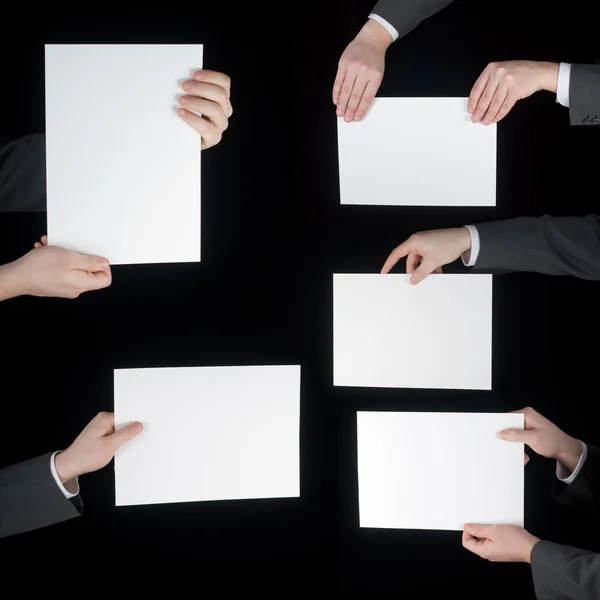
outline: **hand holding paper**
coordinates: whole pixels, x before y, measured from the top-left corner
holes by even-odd
[[[406,272],[412,275],[410,280],[411,284],[416,284],[432,273],[441,273],[441,267],[456,260],[471,247],[471,237],[467,228],[457,228],[427,231],[414,234],[391,252],[381,271],[382,274],[387,274],[401,258],[407,257],[406,266]]]
[[[84,474],[96,471],[107,465],[113,457],[115,453],[123,444],[132,439],[142,432],[143,428],[142,424],[138,422],[132,422],[115,431],[114,414],[107,412],[101,412],[87,425],[76,439],[67,449],[56,456],[56,469],[60,479],[64,483]]]
[[[178,111],[180,117],[202,136],[202,149],[207,149],[221,142],[222,133],[228,128],[228,120],[233,111],[230,99],[231,80],[226,74],[208,70],[199,70],[193,74],[193,79],[184,81],[181,87],[187,93],[179,98],[179,103],[181,107]]]
[[[23,295],[29,295],[45,297],[76,298],[82,293],[107,287],[112,283],[111,272],[108,260],[103,257],[81,254],[54,246],[46,246],[45,235],[35,248],[19,259],[0,268],[0,300]]]
[[[462,540],[463,546],[468,550],[487,560],[494,562],[523,562],[530,563],[531,550],[540,540],[521,527],[514,525],[491,525],[465,524]]]

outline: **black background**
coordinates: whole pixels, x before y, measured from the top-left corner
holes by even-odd
[[[205,66],[231,75],[234,114],[221,144],[203,154],[202,263],[114,267],[112,287],[72,301],[24,297],[0,304],[2,466],[66,446],[99,410],[113,410],[112,369],[125,367],[207,365],[302,364],[301,498],[115,508],[112,467],[80,479],[86,508],[83,518],[1,541],[0,551],[15,557],[77,548],[81,557],[103,550],[130,558],[239,560],[318,567],[338,595],[403,593],[417,586],[423,595],[475,590],[481,581],[514,598],[534,597],[528,566],[489,564],[461,548],[459,532],[360,530],[358,524],[356,469],[356,410],[505,411],[531,405],[575,436],[599,444],[596,414],[598,283],[532,274],[511,274],[494,278],[493,392],[332,388],[332,272],[377,272],[391,249],[415,231],[524,215],[596,213],[599,129],[569,127],[568,112],[546,91],[519,103],[498,128],[497,208],[360,207],[339,205],[336,123],[331,91],[339,55],[366,19],[373,2],[353,0],[309,2],[291,4],[173,6],[160,11],[149,7],[46,9],[31,19],[31,6],[16,10],[0,39],[3,68],[0,101],[0,133],[12,137],[44,131],[43,43],[205,43]],[[380,96],[465,96],[488,61],[517,58],[590,63],[600,56],[592,3],[573,1],[559,10],[542,1],[490,3],[459,0],[389,48]],[[554,503],[549,492],[555,464],[533,456],[526,473],[526,526],[541,538],[597,550],[598,520]],[[24,254],[45,231],[45,214],[0,216],[0,263]]]

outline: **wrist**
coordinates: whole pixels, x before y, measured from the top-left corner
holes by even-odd
[[[533,549],[537,543],[541,541],[540,539],[534,536],[531,536],[532,539],[528,542],[527,546],[524,553],[523,562],[525,562],[529,564],[531,564],[531,556]]]
[[[389,32],[379,23],[373,19],[368,19],[356,38],[365,43],[369,44],[378,49],[384,52],[386,51],[393,41],[393,39]]]
[[[548,91],[555,93],[557,92],[558,85],[559,63],[544,62],[540,62],[540,68],[542,72],[542,89]]]
[[[565,441],[560,450],[554,458],[558,460],[568,469],[572,472],[575,470],[583,453],[583,447],[581,442],[570,436],[567,436]]]
[[[16,297],[24,294],[25,291],[20,280],[16,264],[15,262],[0,266],[0,301]]]
[[[56,472],[62,484],[64,484],[74,479],[80,475],[76,470],[71,459],[68,449],[57,454],[55,458],[55,464]]]

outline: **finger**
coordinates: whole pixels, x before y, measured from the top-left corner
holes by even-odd
[[[407,240],[394,249],[388,257],[383,266],[381,272],[383,274],[387,274],[396,263],[402,258],[408,255],[409,251],[410,251],[409,240]]]
[[[201,81],[207,83],[211,83],[224,89],[227,93],[228,97],[230,96],[231,86],[231,78],[225,74],[220,72],[204,69],[194,72],[193,79],[197,81]]]
[[[48,245],[48,237],[47,235],[43,235],[40,240],[43,246],[44,244],[44,246]]]
[[[419,266],[414,272],[411,277],[410,282],[411,284],[415,285],[419,283],[430,274],[439,266],[434,263],[424,259]]]
[[[472,115],[472,122],[476,123],[480,121],[490,106],[492,99],[498,87],[499,83],[498,79],[495,77],[489,80],[482,94]]]
[[[43,246],[41,242],[35,242],[34,244],[34,248],[39,248]]]
[[[488,125],[494,121],[501,107],[504,103],[508,94],[508,85],[505,81],[499,85],[493,97],[489,107],[486,113],[483,118],[483,124]]]
[[[110,286],[112,282],[112,277],[110,268],[108,268],[103,271],[92,272],[81,270],[76,270],[72,271],[72,279],[71,283],[74,288],[82,292],[97,290],[105,288]]]
[[[443,274],[443,272],[442,267],[438,267],[432,272],[435,274]]]
[[[470,115],[474,112],[480,98],[490,78],[491,74],[491,69],[488,65],[484,70],[474,84],[469,97],[467,105],[467,109]]]
[[[499,437],[503,440],[511,442],[524,443],[528,444],[531,440],[532,432],[527,430],[513,429],[506,429],[499,432]]]
[[[422,259],[420,255],[409,253],[406,260],[406,274],[413,274],[418,267]]]
[[[92,273],[105,271],[109,266],[109,260],[100,256],[81,254],[72,251],[72,268],[78,270],[86,271]]]
[[[464,531],[470,535],[479,538],[484,538],[489,539],[491,534],[492,526],[478,524],[468,523],[464,525]]]
[[[345,121],[350,122],[354,120],[355,114],[358,107],[369,82],[368,77],[363,66],[357,77],[347,105],[345,116]]]
[[[215,102],[221,105],[227,117],[231,116],[233,111],[227,90],[217,85],[198,81],[189,80],[184,82],[181,87],[187,94]]]
[[[90,423],[89,427],[94,430],[97,434],[102,436],[110,434],[114,432],[114,413],[112,412],[103,411],[99,413],[94,418]]]
[[[509,92],[495,119],[495,123],[503,119],[507,115],[517,102],[518,98],[517,94],[513,91]]]
[[[463,532],[462,540],[462,544],[464,548],[477,555],[481,557],[481,551],[482,541],[472,536],[465,532]]]
[[[340,98],[338,102],[338,110],[337,112],[338,116],[345,116],[348,103],[355,84],[356,78],[356,71],[349,69],[344,80],[340,94]]]
[[[382,77],[378,75],[371,78],[366,88],[354,117],[355,122],[363,119],[372,103],[380,86]]]
[[[134,421],[117,429],[110,437],[115,452],[124,444],[139,435],[143,430],[143,426],[141,422]]]
[[[527,465],[530,460],[530,457],[526,454],[528,453],[524,453],[524,465]]]
[[[228,126],[228,119],[221,105],[215,102],[201,98],[186,95],[179,98],[179,104],[188,111],[192,111],[199,113],[203,116],[208,118],[223,132]]]
[[[347,68],[344,62],[339,63],[334,83],[332,95],[333,103],[337,105],[338,103],[343,83],[347,72]],[[338,116],[343,116],[343,111],[340,115],[339,113]]]
[[[202,142],[202,148],[206,149],[216,145],[222,140],[222,131],[217,128],[211,121],[198,116],[184,109],[178,109],[178,113],[182,120],[192,127],[196,131],[200,134]]]

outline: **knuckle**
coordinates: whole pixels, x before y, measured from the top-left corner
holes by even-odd
[[[507,71],[505,67],[501,66],[497,66],[496,71],[499,76],[503,78],[507,75]]]

